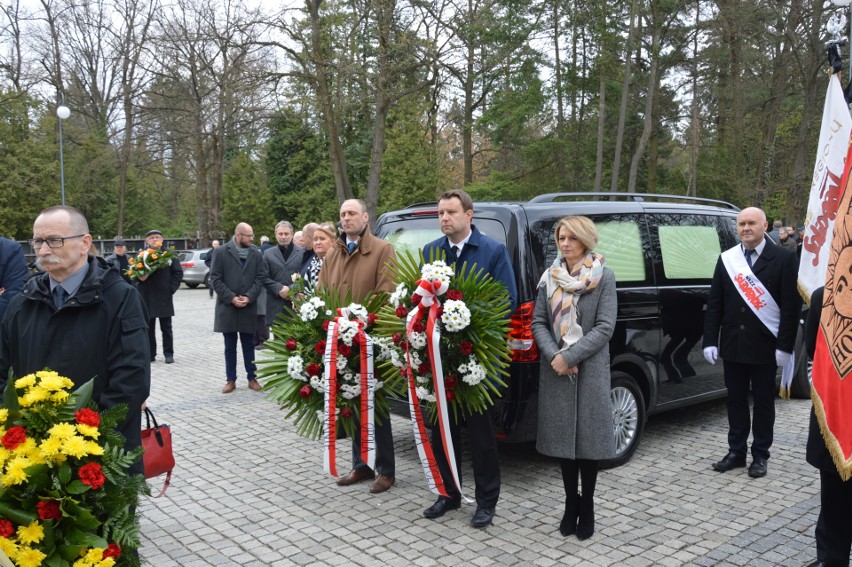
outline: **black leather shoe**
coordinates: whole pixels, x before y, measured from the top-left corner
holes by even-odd
[[[767,472],[767,463],[766,459],[755,457],[754,456],[752,464],[749,467],[748,471],[748,475],[753,478],[760,478],[766,476]]]
[[[172,364],[175,362],[173,356],[166,356],[165,359],[165,363],[168,364]]]
[[[491,508],[478,507],[471,521],[471,525],[477,528],[483,528],[491,524],[493,520],[495,509]]]
[[[448,511],[460,508],[461,503],[460,499],[457,500],[441,496],[437,500],[433,505],[426,509],[423,513],[424,517],[431,519],[438,518],[442,516]]]
[[[713,469],[719,472],[725,472],[735,468],[746,467],[746,461],[745,456],[740,456],[733,452],[729,452],[722,460],[712,465]]]
[[[817,560],[808,565],[807,567],[826,567],[826,564],[822,561]]]

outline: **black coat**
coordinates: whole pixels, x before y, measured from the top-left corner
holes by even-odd
[[[149,275],[145,281],[138,280],[138,288],[151,319],[173,317],[175,313],[172,296],[179,289],[183,274],[179,259],[175,258],[167,268],[163,268]]]
[[[775,349],[793,353],[802,303],[797,290],[798,263],[795,254],[779,246],[767,241],[762,253],[754,263],[753,272],[779,306],[781,315],[777,339],[758,318],[742,298],[731,280],[720,257],[715,270],[708,299],[704,325],[703,347],[718,346],[720,357],[727,361],[749,364],[775,364]]]
[[[9,239],[0,237],[0,287],[3,291],[0,295],[0,322],[9,303],[21,290],[29,274],[23,250],[19,243]]]
[[[214,322],[214,332],[225,332],[255,333],[257,310],[257,300],[261,293],[265,293],[263,284],[267,277],[263,258],[258,248],[250,247],[244,265],[238,253],[233,239],[226,244],[219,247],[213,258],[208,280],[217,295]],[[250,304],[239,309],[232,304],[233,298],[240,295],[248,297]]]
[[[103,409],[127,403],[129,415],[119,429],[126,439],[128,448],[140,446],[141,406],[150,393],[150,357],[147,333],[148,315],[137,291],[123,280],[117,270],[102,259],[89,256],[87,273],[79,289],[60,310],[55,308],[46,273],[31,278],[20,295],[11,302],[2,325],[2,353],[0,357],[0,389],[5,388],[9,368],[18,377],[49,368],[70,379],[78,386],[94,377],[93,400]]]

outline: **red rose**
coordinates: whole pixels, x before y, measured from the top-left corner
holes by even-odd
[[[300,396],[306,399],[311,395],[313,391],[312,388],[308,385],[304,385],[299,391]]]
[[[398,308],[397,306],[396,313],[397,317],[401,318],[405,318],[408,314],[408,310],[404,307],[403,306],[399,306]]]
[[[399,345],[402,340],[403,336],[402,333],[396,332],[392,334],[392,339],[393,343]]]
[[[286,348],[291,351],[295,350],[298,346],[298,344],[296,340],[292,338],[288,338],[286,342]]]
[[[420,321],[418,321],[412,324],[412,331],[415,332],[425,332],[426,328],[424,324]]]
[[[83,408],[75,413],[75,418],[77,423],[91,426],[97,428],[100,423],[100,417],[98,412],[88,408]]]
[[[456,290],[449,290],[447,293],[447,298],[450,300],[460,301],[463,299],[463,295],[460,291]]]
[[[15,528],[11,521],[4,518],[0,520],[0,537],[8,538],[12,537],[15,533]]]
[[[344,343],[340,342],[338,346],[338,351],[341,355],[345,357],[349,357],[352,353],[352,348]]]
[[[36,507],[39,518],[43,521],[51,519],[60,520],[62,516],[58,500],[40,500]]]
[[[102,560],[108,558],[118,558],[121,554],[121,548],[115,543],[110,543],[104,551],[102,556]]]
[[[315,344],[314,349],[318,354],[323,355],[324,355],[326,347],[326,342],[325,340],[321,340]]]
[[[459,347],[463,354],[468,355],[472,354],[473,352],[473,346],[472,342],[468,341],[464,341],[459,344]]]
[[[445,378],[444,383],[445,381],[445,387],[451,390],[457,387],[457,382],[456,378],[452,375],[447,375]]]
[[[374,313],[368,313],[367,324],[369,326],[374,326],[376,323],[378,319],[376,314]]]
[[[321,369],[319,365],[315,363],[311,363],[306,366],[306,373],[310,376],[315,376],[319,375]]]
[[[419,305],[422,299],[422,296],[418,294],[414,294],[411,299],[412,306],[413,305]]]
[[[361,335],[359,334],[357,334],[353,336],[352,340],[353,346],[356,345],[360,345],[360,341],[361,341],[360,337]]]
[[[322,329],[327,332],[328,330],[329,325],[330,321],[329,320],[325,320],[322,325]]]
[[[446,397],[447,401],[452,402],[454,401],[456,397],[453,391],[451,390],[447,390],[446,393]]]
[[[26,430],[20,426],[13,426],[4,434],[0,442],[8,450],[13,450],[26,441]]]
[[[345,407],[341,409],[341,417],[346,418],[350,418],[354,415],[351,409],[347,407]]]
[[[104,485],[106,479],[102,471],[101,465],[95,462],[90,462],[79,468],[78,475],[83,483],[92,487],[92,489],[98,489]]]
[[[444,311],[444,307],[442,305],[438,307],[436,311],[436,315],[439,319],[441,317]]]
[[[430,365],[424,362],[419,365],[418,370],[418,374],[421,376],[425,376],[430,370]]]
[[[407,351],[409,347],[409,343],[406,341],[402,341],[399,343],[399,347],[404,351]]]

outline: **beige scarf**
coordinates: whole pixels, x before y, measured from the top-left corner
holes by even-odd
[[[564,350],[577,342],[583,335],[582,329],[578,323],[576,311],[574,307],[576,301],[581,295],[591,292],[598,284],[602,276],[605,259],[599,254],[590,251],[584,258],[577,269],[572,273],[568,271],[563,257],[557,258],[552,265],[542,276],[541,281],[546,283],[546,290],[553,317],[553,328],[555,336],[560,337],[560,349]]]

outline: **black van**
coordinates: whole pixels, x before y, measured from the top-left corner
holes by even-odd
[[[613,420],[618,454],[607,466],[616,466],[628,461],[637,448],[648,415],[726,395],[721,364],[711,365],[704,360],[701,347],[704,313],[713,272],[720,253],[738,243],[736,229],[737,207],[721,201],[662,195],[610,193],[554,193],[539,196],[527,202],[475,202],[473,222],[482,233],[506,244],[517,278],[519,305],[512,317],[509,341],[514,355],[507,388],[497,408],[499,438],[512,442],[534,440],[536,433],[539,353],[532,336],[531,325],[536,287],[542,273],[554,260],[558,252],[553,236],[556,221],[567,215],[585,215],[594,221],[601,237],[597,248],[617,277],[618,321],[610,344]],[[408,250],[416,254],[425,244],[441,236],[435,202],[381,214],[373,232],[392,243],[397,251]],[[797,342],[797,370],[792,389],[794,397],[809,397],[807,362],[800,336]]]

